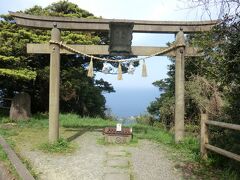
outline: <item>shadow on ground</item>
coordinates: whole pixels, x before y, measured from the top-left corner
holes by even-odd
[[[82,128],[67,128],[66,131],[68,131],[77,132],[71,136],[67,138],[67,141],[70,142],[76,139],[84,134],[84,133],[89,132],[102,132],[102,129],[91,127],[86,127]]]

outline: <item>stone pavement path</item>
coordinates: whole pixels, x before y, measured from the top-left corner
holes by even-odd
[[[139,140],[138,144],[133,146],[125,145],[102,145],[96,142],[102,137],[101,132],[87,132],[74,140],[79,146],[79,147],[75,153],[66,155],[53,155],[44,153],[37,150],[29,149],[21,149],[21,153],[25,158],[29,159],[36,172],[39,172],[39,180],[69,180],[67,179],[76,180],[179,180],[183,176],[174,167],[175,163],[168,159],[169,155],[161,146],[152,142],[145,140]],[[29,146],[21,146],[25,148]]]
[[[128,152],[116,150],[114,151],[108,151],[107,154],[106,167],[105,165],[103,180],[130,180],[130,172],[131,174],[130,165],[130,160],[127,153]]]

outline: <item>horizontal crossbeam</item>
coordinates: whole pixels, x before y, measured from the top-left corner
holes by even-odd
[[[200,32],[204,31],[208,31],[219,22],[215,20],[213,21],[149,21],[135,20],[99,19],[76,18],[64,17],[42,16],[35,16],[21,13],[9,12],[10,14],[15,20],[17,24],[22,26],[49,29],[53,28],[54,24],[56,24],[58,28],[63,30],[80,31],[109,31],[109,22],[126,22],[134,24],[133,32],[150,33],[176,33],[182,30],[186,33]]]
[[[97,55],[107,55],[109,54],[108,49],[109,46],[107,45],[68,45],[68,46],[86,54]],[[133,55],[140,56],[149,56],[156,53],[161,51],[165,49],[167,49],[167,47],[159,47],[141,46],[134,46],[133,45],[132,50]],[[50,49],[50,45],[48,44],[27,44],[27,53],[34,54],[50,54],[52,50]],[[198,53],[199,50],[196,48],[190,47],[186,47],[185,56],[201,56],[201,53]],[[60,53],[63,54],[74,54],[74,53],[66,49],[61,48]],[[176,55],[175,51],[172,51],[165,54],[163,55],[168,56],[176,56]]]

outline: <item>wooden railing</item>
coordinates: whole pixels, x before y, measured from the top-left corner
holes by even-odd
[[[209,140],[208,136],[209,136],[208,126],[211,125],[220,127],[225,128],[236,130],[240,131],[240,125],[233,124],[229,123],[220,122],[208,120],[208,115],[206,114],[201,114],[201,155],[203,159],[206,159],[207,157],[207,150],[211,150],[212,151],[222,155],[235,160],[240,161],[240,155],[235,154],[231,152],[225,150],[209,144]]]

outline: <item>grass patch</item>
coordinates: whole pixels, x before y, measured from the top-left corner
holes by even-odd
[[[48,139],[48,116],[45,114],[36,114],[28,121],[21,121],[14,123],[6,116],[0,116],[0,133],[18,153],[18,149],[26,148],[31,150],[35,148],[39,148],[45,152],[54,154],[64,154],[73,152],[76,148],[76,146],[65,139],[72,139],[76,138],[86,131],[109,126],[116,126],[117,121],[112,121],[99,118],[91,118],[87,117],[81,118],[80,116],[73,114],[60,114],[60,123],[62,127],[60,127],[60,133],[63,138],[60,138],[58,142],[52,144],[46,143]],[[224,171],[213,169],[212,165],[214,161],[210,157],[208,161],[202,161],[200,157],[200,151],[199,140],[189,135],[179,144],[175,144],[173,133],[172,134],[160,127],[154,127],[142,124],[137,124],[132,126],[134,135],[132,140],[129,145],[134,145],[138,143],[138,139],[146,139],[155,141],[166,146],[164,146],[173,158],[178,162],[183,162],[184,165],[179,166],[186,174],[185,178],[192,175],[198,177],[205,179],[211,179],[212,177],[216,177],[220,179],[228,178],[229,179],[236,179],[239,177],[233,171],[229,170]],[[10,170],[12,168],[8,160],[6,155],[0,146],[0,160],[7,163]],[[103,145],[109,145],[111,144],[105,143],[104,138],[99,138],[96,143]],[[195,133],[199,130],[195,127],[191,127],[191,134]],[[30,166],[29,161],[21,160],[26,163],[30,171],[34,171]]]
[[[131,153],[125,150],[124,151],[122,151],[126,153],[125,157],[131,157],[133,155]],[[131,164],[130,163],[130,165],[131,165]]]
[[[3,161],[7,161],[8,159],[7,155],[3,150],[1,146],[0,147],[0,160]]]
[[[18,127],[21,128],[34,128],[32,129],[39,128],[48,128],[48,122],[49,124],[48,117],[46,114],[36,114],[27,121],[21,121],[17,122]]]
[[[130,145],[137,145],[138,143],[138,138],[134,136],[133,137],[130,142]]]
[[[30,171],[31,175],[35,178],[34,179],[38,180],[39,178],[38,173],[36,172],[31,164],[27,159],[20,157],[21,161],[25,164],[26,168]]]
[[[26,149],[33,150],[38,148],[40,144],[42,144],[47,141],[48,137],[48,116],[44,114],[39,114],[35,115],[28,121],[22,121],[14,122],[9,119],[8,115],[5,115],[5,116],[1,114],[0,119],[0,135],[4,137],[8,143],[14,150],[19,155],[21,154],[19,153],[21,149]],[[0,161],[3,162],[6,167],[15,179],[20,179],[15,169],[11,164],[1,146],[0,147]],[[28,169],[35,178],[37,178],[37,174],[29,162],[29,161],[19,156],[22,162],[26,165]],[[72,132],[68,132],[62,129],[60,129],[62,135],[67,137],[72,135],[74,133]]]
[[[130,180],[135,180],[133,173],[130,173]]]
[[[107,143],[103,137],[97,139],[97,144],[102,145],[109,145],[109,143]]]
[[[8,158],[7,154],[5,153],[1,145],[0,146],[0,160],[7,169],[11,175],[11,176],[17,180],[20,180],[20,178],[15,169]]]
[[[9,160],[7,155],[3,150],[1,146],[0,147],[0,161],[3,162],[3,163],[6,167],[10,173],[15,179],[19,179],[20,180],[20,178],[15,169]],[[36,180],[38,178],[37,174],[33,169],[33,168],[29,162],[30,161],[26,161],[28,160],[21,158],[23,157],[20,157],[21,161],[25,164],[28,170],[30,170],[31,173]]]
[[[46,153],[57,154],[61,154],[72,153],[78,146],[72,142],[65,140],[75,136],[79,130],[73,129],[68,128],[78,128],[84,130],[82,131],[98,128],[102,128],[108,126],[115,126],[116,122],[99,118],[88,118],[90,117],[81,118],[80,116],[73,114],[60,114],[60,123],[63,127],[60,127],[60,133],[63,138],[60,138],[58,142],[52,144],[44,143],[48,141],[48,114],[36,114],[31,117],[29,121],[22,121],[14,122],[9,119],[8,114],[4,115],[0,113],[0,135],[2,135],[16,152],[20,152],[20,150],[24,149],[33,150],[40,149]],[[6,166],[13,176],[18,179],[17,173],[11,164],[1,147],[0,148],[0,159]],[[23,163],[25,163],[27,167],[37,179],[37,174],[34,170],[31,165],[27,160],[20,157]]]
[[[161,128],[140,124],[133,125],[133,128],[134,137],[135,136],[140,139],[146,139],[166,145],[166,147],[170,148],[173,150],[178,151],[178,153],[181,153],[181,157],[183,156],[189,160],[194,161],[199,160],[200,156],[200,147],[199,140],[195,138],[190,136],[185,138],[184,139],[181,143],[177,144],[176,144],[174,139],[174,135],[165,130]]]
[[[0,146],[0,160],[9,172],[13,178],[17,179],[15,180],[20,180],[20,178],[15,169],[14,166],[13,166],[8,158],[7,154],[6,154],[1,145]],[[0,128],[0,135],[2,136],[6,136],[8,137],[16,135],[17,133],[13,131],[10,131],[4,130]],[[15,147],[15,143],[9,138],[4,140],[8,141],[7,142],[11,147],[11,148]]]
[[[214,158],[209,157],[207,161],[203,161],[200,156],[200,144],[199,139],[195,137],[189,133],[188,134],[181,143],[176,144],[174,139],[174,135],[170,133],[162,128],[141,124],[137,124],[132,126],[134,135],[135,136],[140,139],[148,139],[166,146],[160,146],[165,148],[170,154],[169,158],[173,159],[178,164],[176,168],[181,169],[185,178],[193,177],[193,179],[223,179],[230,179],[234,180],[240,179],[236,172],[232,171],[228,169],[219,169],[214,166]],[[194,131],[195,133],[195,128]]]
[[[62,126],[66,128],[103,128],[109,126],[115,126],[117,122],[115,121],[107,120],[100,118],[93,118],[85,117],[81,118],[80,116],[73,114],[61,114],[60,117],[60,121]]]
[[[134,135],[135,136],[140,139],[146,139],[153,140],[160,143],[167,144],[173,144],[174,142],[173,135],[166,131],[165,130],[154,127],[153,127],[146,125],[141,124],[137,124],[132,126]]]
[[[43,152],[50,153],[54,153],[61,154],[70,153],[74,151],[76,149],[75,146],[63,138],[59,138],[59,140],[57,142],[53,143],[44,143],[39,146],[39,149],[43,151]]]

